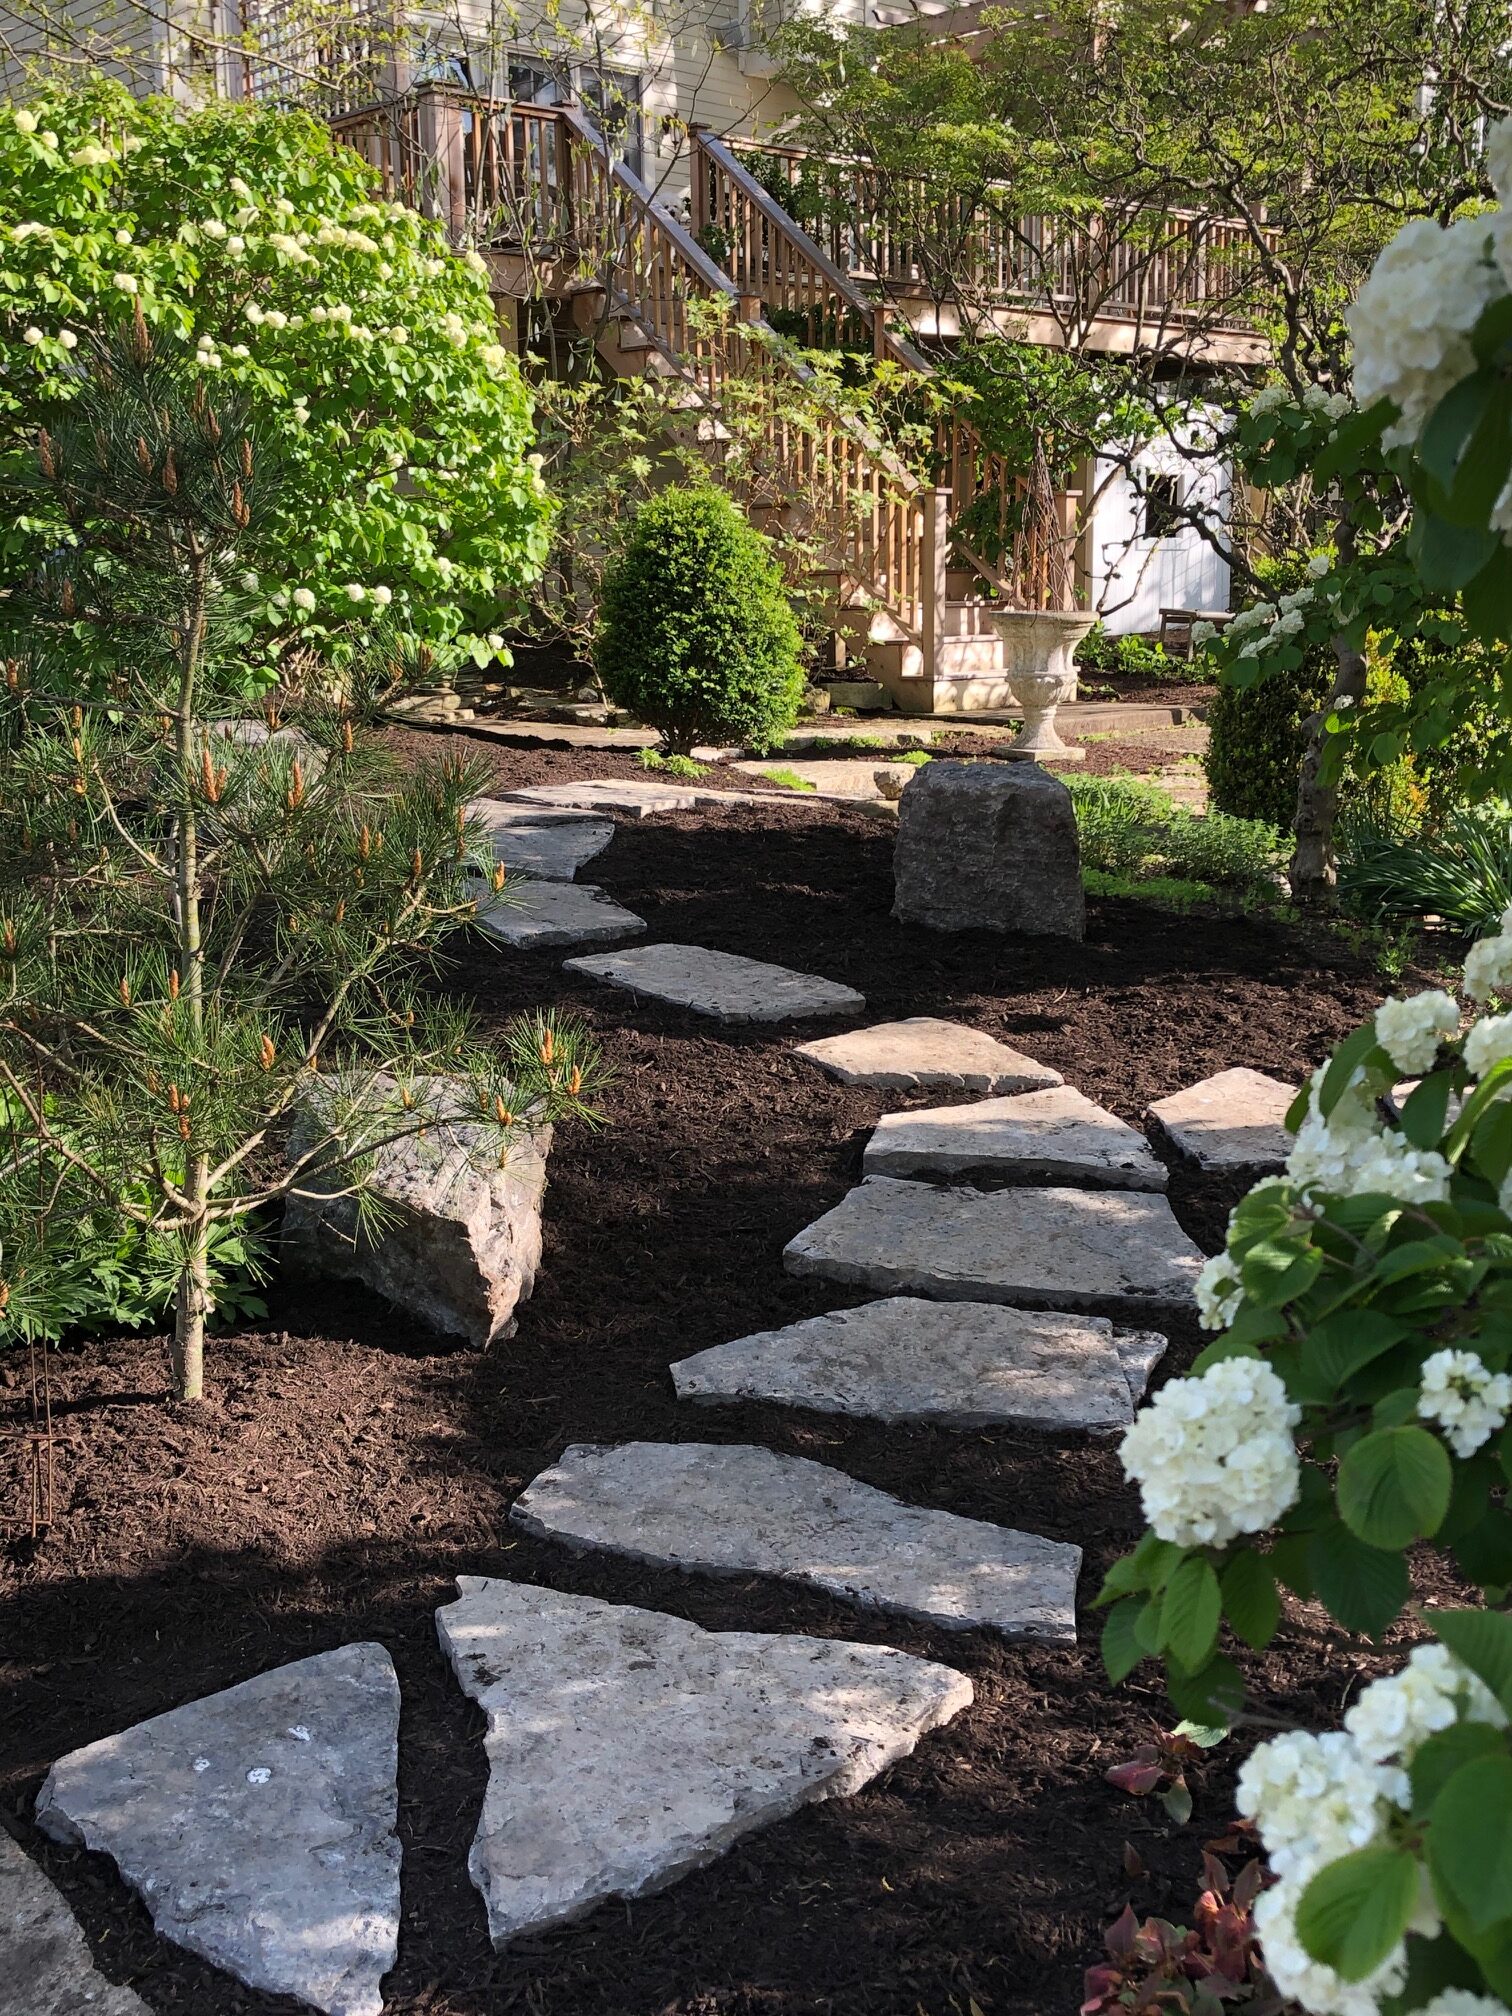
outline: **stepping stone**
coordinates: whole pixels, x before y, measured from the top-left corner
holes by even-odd
[[[581,867],[604,851],[615,835],[613,821],[543,817],[541,824],[526,824],[517,817],[521,808],[506,806],[494,800],[473,800],[466,809],[488,829],[495,859],[504,863],[510,874],[552,881],[572,881]]]
[[[842,1083],[903,1092],[935,1090],[1000,1094],[1021,1093],[1062,1085],[1061,1074],[971,1026],[930,1017],[914,1017],[796,1045],[794,1053]]]
[[[388,1653],[377,1644],[354,1644],[283,1666],[71,1753],[53,1766],[37,1800],[36,1822],[52,1838],[109,1854],[146,1905],[158,1932],[258,1990],[291,1995],[332,2016],[381,2016],[380,1980],[396,1961],[401,1851],[396,1835],[399,1687]]]
[[[1292,1148],[1293,1138],[1284,1127],[1284,1116],[1296,1097],[1296,1086],[1247,1068],[1225,1070],[1149,1106],[1148,1121],[1182,1154],[1204,1171],[1226,1173],[1280,1171]]]
[[[568,959],[564,967],[632,993],[689,1009],[725,1023],[744,1023],[860,1013],[865,1007],[864,997],[853,989],[807,973],[696,946],[657,943],[621,954]]]
[[[95,1968],[85,1936],[59,1890],[6,1832],[0,1828],[0,2016],[152,2016],[147,2006],[131,1989],[110,1982]]]
[[[793,1238],[783,1252],[789,1273],[824,1278],[882,1293],[913,1293],[944,1301],[987,1301],[1031,1308],[1085,1311],[1134,1320],[1190,1312],[1203,1254],[1181,1229],[1164,1197],[1141,1192],[1087,1191],[1056,1187],[979,1191],[870,1176],[835,1207]]]
[[[888,1421],[925,1421],[955,1428],[1014,1425],[1108,1434],[1131,1423],[1134,1397],[1114,1326],[1104,1319],[1021,1311],[989,1304],[936,1302],[901,1296],[835,1312],[714,1347],[671,1366],[678,1398],[712,1405],[757,1400]],[[1141,1336],[1133,1354],[1140,1363],[1148,1347]]]
[[[503,802],[577,812],[612,812],[640,820],[656,811],[688,810],[693,801],[691,792],[647,780],[627,779],[623,780],[588,780],[568,784],[528,786],[503,793]]]
[[[1167,1173],[1140,1133],[1072,1087],[1060,1087],[971,1103],[884,1115],[863,1152],[863,1174],[945,1181],[995,1180],[1037,1184],[1063,1182],[1094,1187],[1159,1191],[1167,1188]]]
[[[634,1442],[616,1446],[576,1445],[536,1478],[511,1508],[511,1518],[526,1531],[579,1549],[601,1549],[639,1561],[714,1574],[760,1574],[817,1588],[860,1607],[895,1613],[949,1629],[991,1628],[1010,1638],[1073,1644],[1080,1548],[939,1510],[912,1506],[828,1466],[754,1446]]]
[[[463,1575],[460,1601],[437,1612],[439,1637],[463,1689],[486,1713],[489,1780],[469,1861],[496,1948],[525,1932],[581,1917],[606,1899],[651,1894],[719,1856],[738,1840],[814,1801],[852,1794],[972,1702],[972,1683],[950,1668],[887,1648],[808,1637],[707,1631],[671,1615],[504,1581]]]
[[[478,921],[484,930],[517,950],[541,950],[583,944],[617,944],[645,933],[645,921],[607,896],[601,888],[565,881],[542,881],[527,883],[478,912]]]

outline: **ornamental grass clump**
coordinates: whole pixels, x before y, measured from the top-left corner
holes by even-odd
[[[738,742],[761,752],[778,742],[796,722],[804,691],[799,632],[769,545],[724,493],[703,487],[671,489],[641,506],[623,552],[605,577],[594,665],[609,699],[660,734],[663,754],[686,757],[700,741]]]
[[[396,684],[426,656],[397,636],[350,668],[346,702],[279,722],[244,720],[245,550],[273,512],[287,469],[248,401],[199,374],[150,332],[139,306],[120,330],[80,347],[78,380],[34,440],[25,493],[68,530],[47,567],[33,576],[0,692],[0,1321],[11,1334],[49,1335],[77,1301],[78,1281],[127,1234],[173,1306],[173,1386],[185,1400],[200,1396],[216,1249],[289,1195],[351,1195],[367,1230],[379,1222],[369,1183],[378,1150],[433,1126],[464,1122],[480,1163],[503,1160],[522,1131],[584,1111],[594,1057],[573,1029],[532,1022],[491,1046],[478,1041],[466,1011],[421,984],[438,948],[473,916],[479,891],[503,876],[467,803],[482,785],[475,768],[448,758],[398,776],[363,735],[364,699]],[[286,1146],[297,1113],[303,1146],[291,1163]]]

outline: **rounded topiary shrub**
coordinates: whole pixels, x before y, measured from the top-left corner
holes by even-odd
[[[796,720],[804,688],[798,628],[768,543],[723,493],[707,488],[676,488],[641,506],[624,549],[605,576],[594,653],[597,673],[609,699],[658,732],[668,754],[686,754],[701,740],[739,741],[760,749],[773,745]]]

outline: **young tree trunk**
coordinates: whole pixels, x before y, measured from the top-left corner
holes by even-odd
[[[1320,772],[1328,737],[1327,718],[1342,703],[1357,707],[1365,701],[1368,668],[1364,654],[1336,639],[1335,643],[1336,673],[1330,697],[1308,723],[1308,741],[1300,773],[1295,828],[1295,848],[1289,868],[1289,880],[1293,899],[1300,904],[1318,906],[1330,903],[1337,880],[1337,863],[1332,843],[1339,798],[1338,784],[1324,784]]]
[[[207,1227],[202,1223],[195,1233],[189,1256],[180,1279],[175,1308],[175,1330],[172,1354],[173,1377],[177,1397],[184,1401],[199,1401],[203,1395],[203,1367],[205,1326],[210,1307]]]

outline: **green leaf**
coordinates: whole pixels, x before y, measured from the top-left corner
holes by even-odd
[[[1306,1339],[1305,1356],[1310,1372],[1317,1378],[1320,1398],[1329,1398],[1345,1386],[1352,1376],[1407,1335],[1406,1325],[1373,1309],[1348,1308],[1315,1325]]]
[[[1315,1281],[1322,1268],[1324,1255],[1302,1240],[1274,1241],[1265,1240],[1251,1246],[1241,1259],[1239,1269],[1246,1297],[1258,1308],[1264,1310],[1278,1309],[1305,1292]]]
[[[1361,1849],[1323,1867],[1307,1886],[1299,1903],[1296,1922],[1299,1941],[1308,1953],[1349,1981],[1361,1981],[1384,1961],[1404,1935],[1418,1897],[1418,1864],[1407,1850],[1384,1846]]]
[[[1148,1654],[1135,1634],[1135,1626],[1139,1617],[1148,1606],[1148,1598],[1129,1597],[1115,1605],[1104,1621],[1101,1637],[1101,1655],[1110,1680],[1114,1685],[1120,1684]]]
[[[1449,1103],[1454,1087],[1454,1072],[1446,1070],[1433,1072],[1423,1079],[1408,1097],[1401,1111],[1401,1130],[1412,1145],[1421,1149],[1437,1149],[1443,1137]]]
[[[1494,1751],[1503,1751],[1505,1736],[1485,1722],[1458,1722],[1428,1738],[1415,1753],[1410,1769],[1413,1817],[1421,1819],[1426,1817],[1441,1792],[1462,1766]]]
[[[1222,1572],[1220,1584],[1224,1613],[1237,1636],[1255,1650],[1263,1650],[1274,1636],[1280,1620],[1280,1601],[1272,1571],[1263,1557],[1247,1550],[1234,1555]]]
[[[1325,1072],[1318,1093],[1319,1110],[1325,1118],[1330,1116],[1350,1084],[1356,1069],[1365,1063],[1379,1047],[1373,1020],[1357,1029],[1339,1046]]]
[[[1243,1678],[1231,1660],[1218,1654],[1195,1674],[1167,1666],[1167,1692],[1179,1715],[1208,1727],[1230,1727],[1241,1709],[1244,1696]]]
[[[1378,1429],[1354,1445],[1340,1464],[1336,1489],[1340,1513],[1353,1533],[1371,1546],[1399,1550],[1437,1531],[1449,1507],[1453,1478],[1451,1462],[1444,1446],[1423,1428],[1402,1426]]]
[[[1216,1640],[1222,1609],[1218,1579],[1210,1563],[1200,1555],[1189,1555],[1176,1570],[1166,1588],[1161,1615],[1159,1649],[1167,1652],[1189,1673],[1199,1669],[1209,1657]]]
[[[1433,409],[1423,427],[1417,445],[1418,459],[1442,492],[1448,492],[1454,483],[1457,466],[1496,389],[1496,374],[1485,368],[1459,380]]]
[[[1367,1545],[1336,1520],[1314,1532],[1307,1547],[1306,1562],[1315,1596],[1344,1628],[1373,1637],[1379,1637],[1401,1611],[1411,1590],[1408,1568],[1404,1556]]]
[[[1415,556],[1424,586],[1433,591],[1454,591],[1462,589],[1495,560],[1502,544],[1498,533],[1458,527],[1428,510],[1418,511],[1408,543]]]
[[[1503,1751],[1497,1756],[1479,1756],[1456,1771],[1434,1801],[1427,1840],[1428,1858],[1436,1882],[1444,1884],[1456,1900],[1474,1933],[1482,1934],[1512,1915],[1512,1759]]]
[[[1505,1711],[1512,1715],[1512,1615],[1483,1611],[1446,1611],[1436,1615],[1435,1624],[1438,1635],[1454,1654],[1480,1678],[1495,1696]]]

